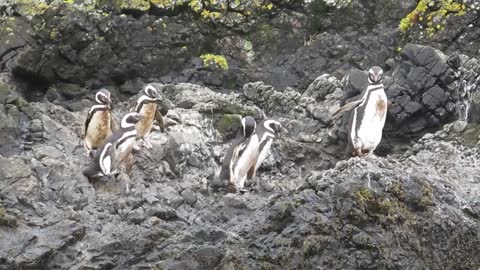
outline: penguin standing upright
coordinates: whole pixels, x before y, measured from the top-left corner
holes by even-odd
[[[95,177],[108,176],[117,174],[118,170],[122,163],[126,162],[126,171],[129,175],[133,165],[133,159],[131,152],[136,139],[137,133],[135,125],[140,121],[143,116],[135,112],[127,114],[123,117],[118,130],[108,137],[99,149],[88,167],[82,171],[82,174],[90,180]]]
[[[109,91],[105,89],[102,89],[96,93],[95,98],[96,104],[91,107],[87,115],[83,128],[82,137],[84,140],[84,147],[90,157],[93,157],[93,151],[98,149],[99,146],[103,143],[105,139],[118,129],[117,125],[114,119],[111,111],[112,109],[112,104]]]
[[[363,92],[360,100],[354,101],[344,105],[335,112],[334,116],[343,111],[352,110],[349,120],[348,127],[348,138],[347,155],[352,156],[362,156],[368,154],[372,154],[382,139],[382,133],[386,118],[387,109],[388,103],[383,84],[383,71],[379,66],[374,66],[368,70],[368,86]]]
[[[164,132],[165,126],[162,115],[157,107],[159,101],[161,101],[161,97],[158,92],[157,89],[150,84],[147,84],[144,88],[141,95],[136,102],[135,107],[130,111],[135,111],[143,116],[142,120],[139,121],[137,125],[137,138],[140,139],[145,147],[150,148],[152,147],[148,140],[148,136],[152,129],[154,121],[156,120],[160,128],[161,132]]]
[[[229,149],[224,157],[220,174],[220,179],[223,180],[229,181],[230,184],[234,185],[237,191],[244,192],[244,185],[248,172],[255,167],[256,161],[258,157],[259,145],[259,139],[254,133],[256,126],[256,122],[254,118],[250,116],[246,116],[241,120],[242,126],[241,131]]]
[[[250,171],[248,177],[249,179],[255,176],[256,172],[260,166],[267,156],[269,152],[274,139],[282,132],[287,132],[287,130],[282,126],[280,122],[272,119],[268,119],[261,121],[255,131],[255,133],[259,139],[259,154],[254,169]]]

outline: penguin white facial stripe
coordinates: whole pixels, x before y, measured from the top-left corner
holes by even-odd
[[[101,110],[105,110],[109,109],[108,105],[100,104],[96,104],[98,105],[93,105],[90,109],[88,113],[91,114],[92,114],[97,111]]]
[[[273,134],[266,132],[262,135],[262,136],[260,140],[260,144],[267,140],[271,138],[274,139],[275,139],[275,136]]]
[[[143,105],[149,103],[153,103],[158,101],[158,99],[154,98],[152,98],[146,95],[142,95],[137,101],[136,103],[135,110],[137,113],[141,111]]]
[[[137,133],[136,129],[133,129],[133,130],[125,132],[118,140],[118,142],[116,148],[122,147],[121,146],[122,144],[129,139],[134,138],[136,137]]]
[[[241,123],[242,123],[243,131],[243,136],[246,136],[246,123],[245,118],[242,118]]]
[[[272,134],[276,134],[276,133],[270,126],[271,124],[282,125],[277,121],[273,120],[269,119],[271,120],[266,120],[263,124],[264,128],[271,132]]]
[[[156,89],[151,85],[147,85],[145,88],[144,93],[151,97],[156,97],[154,96],[158,95],[158,93]]]
[[[102,150],[99,161],[102,172],[106,175],[110,175],[112,162],[111,163],[111,158],[112,157],[108,156],[109,149],[113,146],[112,143],[107,143],[103,149]]]

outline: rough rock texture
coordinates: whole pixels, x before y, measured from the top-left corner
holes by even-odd
[[[137,153],[133,174],[92,185],[78,173],[88,161],[78,140],[79,129],[87,108],[80,112],[71,112],[49,102],[7,103],[1,114],[11,121],[24,121],[27,129],[17,131],[32,139],[30,148],[15,152],[2,149],[0,160],[1,175],[0,188],[0,269],[36,268],[61,269],[91,268],[96,269],[286,269],[323,267],[336,269],[365,268],[435,268],[441,260],[447,269],[452,267],[473,268],[480,263],[475,253],[480,242],[478,227],[480,223],[480,184],[475,176],[479,173],[475,165],[480,155],[467,142],[479,135],[477,126],[468,126],[459,137],[454,125],[447,126],[444,131],[427,135],[407,151],[397,151],[386,158],[338,160],[335,156],[346,144],[331,136],[334,129],[327,118],[322,120],[322,114],[338,107],[343,93],[337,80],[328,74],[316,79],[303,94],[290,90],[279,92],[272,87],[259,82],[245,85],[243,94],[218,94],[207,88],[190,84],[157,85],[170,109],[166,117],[167,133],[155,132],[152,138],[153,149]],[[214,180],[228,143],[217,129],[217,123],[224,115],[233,113],[232,108],[243,108],[260,119],[266,114],[281,121],[291,132],[276,141],[269,156],[259,171],[257,184],[246,194],[215,192],[208,188],[208,183]],[[114,108],[117,118],[125,112],[126,103],[120,103]]]

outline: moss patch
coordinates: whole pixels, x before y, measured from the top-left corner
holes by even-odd
[[[224,114],[219,121],[218,126],[218,131],[223,134],[233,132],[237,130],[241,127],[241,116],[236,114]]]
[[[214,67],[220,68],[224,70],[228,70],[229,68],[228,63],[225,57],[221,55],[208,54],[205,54],[200,56],[200,57],[203,61],[203,63],[205,66]]]

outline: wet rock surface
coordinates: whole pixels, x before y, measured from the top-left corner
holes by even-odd
[[[397,151],[386,157],[340,160],[333,154],[342,151],[345,144],[328,137],[335,127],[318,120],[309,108],[326,106],[332,110],[339,106],[343,93],[337,81],[326,75],[318,79],[302,94],[288,90],[279,93],[272,87],[259,82],[245,85],[243,94],[218,94],[207,88],[190,84],[158,85],[171,105],[165,121],[170,123],[165,133],[155,132],[152,138],[153,148],[136,154],[134,170],[131,176],[92,185],[79,173],[88,160],[79,142],[78,132],[87,108],[79,112],[71,112],[47,101],[27,103],[30,109],[17,112],[29,122],[29,132],[42,132],[42,140],[32,140],[31,149],[14,154],[1,153],[0,210],[0,261],[3,269],[46,267],[50,268],[134,269],[260,269],[264,268],[283,269],[324,267],[337,269],[370,268],[422,268],[435,267],[439,260],[445,261],[445,268],[460,266],[471,269],[480,263],[475,255],[480,241],[477,233],[480,220],[480,184],[474,176],[479,173],[475,165],[479,157],[476,149],[457,138],[471,138],[475,132],[474,126],[468,126],[459,137],[449,126],[434,134],[428,134],[405,151]],[[265,114],[278,119],[292,132],[276,140],[270,156],[261,167],[250,191],[244,194],[213,192],[208,186],[218,172],[223,154],[230,143],[217,131],[215,123],[233,108],[240,108],[243,100],[251,103],[244,110],[259,111],[259,120]],[[114,107],[118,117],[125,111],[125,102]],[[4,111],[7,118],[12,116],[10,111]]]

